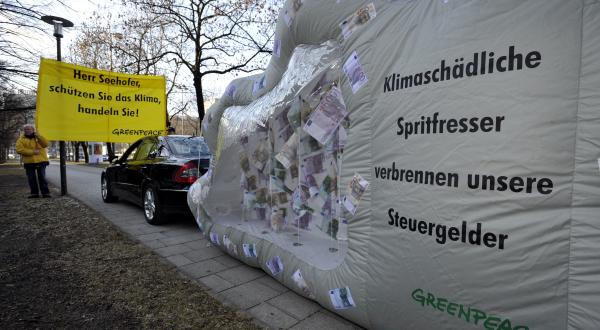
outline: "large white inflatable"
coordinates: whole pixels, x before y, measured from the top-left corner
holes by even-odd
[[[187,199],[202,229],[214,244],[246,263],[261,268],[288,287],[366,328],[382,329],[600,329],[600,2],[591,0],[424,0],[414,1],[294,0],[286,3],[279,16],[273,56],[265,73],[232,81],[220,101],[210,108],[201,127],[214,155],[210,171],[192,187]]]

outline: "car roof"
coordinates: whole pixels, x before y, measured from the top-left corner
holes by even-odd
[[[170,138],[191,138],[191,137],[195,138],[199,138],[203,140],[204,138],[202,136],[188,135],[174,135],[173,134],[169,135],[159,136],[161,137],[169,139]]]
[[[141,139],[148,138],[155,138],[167,140],[177,138],[198,138],[204,141],[204,137],[200,136],[188,135],[177,135],[172,134],[168,135],[150,136],[148,136]]]

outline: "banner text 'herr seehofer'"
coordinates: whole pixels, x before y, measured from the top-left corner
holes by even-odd
[[[56,140],[85,141],[132,142],[141,136],[165,134],[166,122],[165,78],[161,76],[130,75],[98,70],[42,58],[39,74],[36,123],[39,128],[49,139]],[[126,131],[130,134],[121,134]]]

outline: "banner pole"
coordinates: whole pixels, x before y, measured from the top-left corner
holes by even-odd
[[[61,195],[63,196],[68,193],[67,188],[66,165],[66,154],[65,141],[60,140],[59,143],[59,153],[60,167]],[[61,62],[61,44],[60,39],[62,35],[55,34],[57,42],[57,61]],[[78,152],[78,150],[75,151]]]
[[[54,16],[42,16],[41,19],[45,22],[54,26],[54,35],[57,41],[57,61],[61,62],[61,43],[60,39],[63,37],[62,32],[62,27],[72,27],[73,23],[66,19]],[[61,195],[63,196],[67,194],[66,162],[65,141],[59,141],[60,166],[61,188]]]

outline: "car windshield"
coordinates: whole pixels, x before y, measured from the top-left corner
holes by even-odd
[[[167,139],[167,141],[173,154],[180,157],[191,157],[206,156],[210,156],[210,151],[207,146],[202,137],[176,137],[172,136]]]

